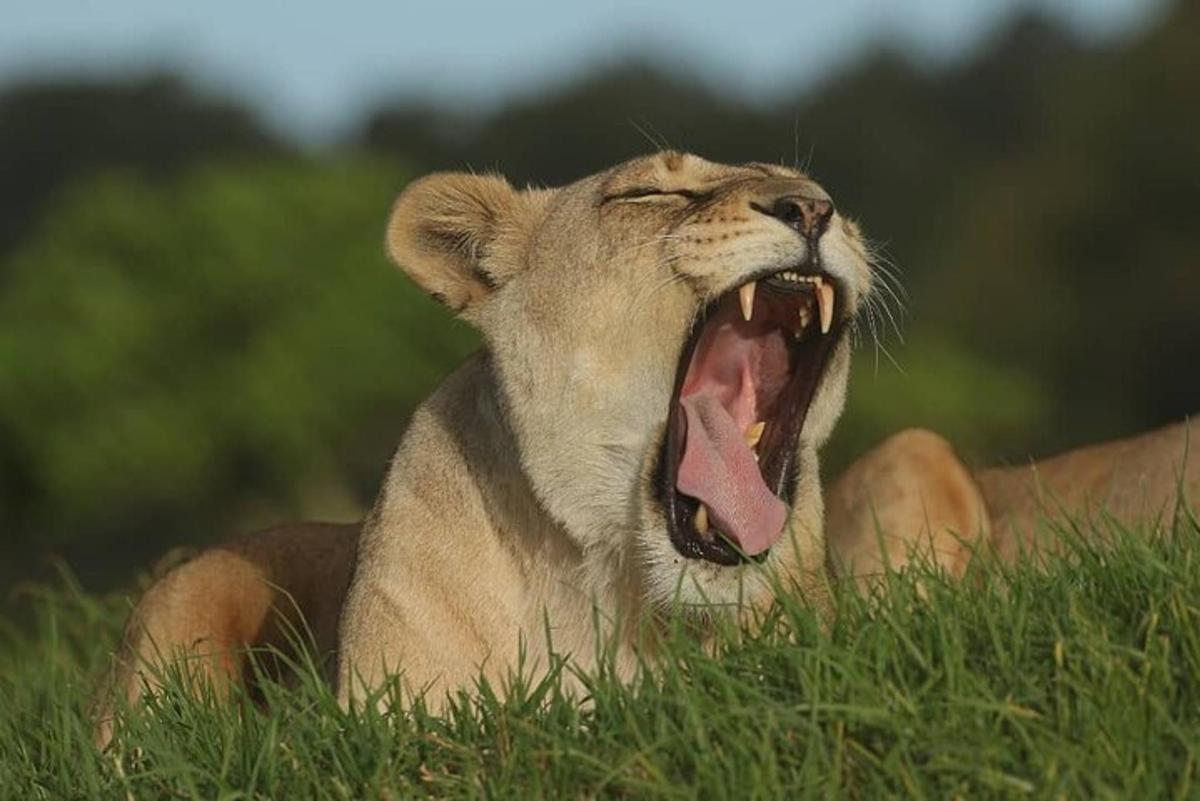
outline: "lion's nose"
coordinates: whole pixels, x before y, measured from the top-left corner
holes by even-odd
[[[816,240],[825,232],[833,212],[833,203],[825,198],[817,198],[798,195],[785,195],[776,199],[765,211],[770,215],[782,221],[799,232],[807,239]]]

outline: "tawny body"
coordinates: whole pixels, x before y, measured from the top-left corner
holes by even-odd
[[[818,454],[841,412],[849,366],[849,338],[838,336],[872,288],[870,261],[856,225],[837,213],[822,189],[800,173],[767,164],[725,166],[670,152],[630,162],[562,189],[517,191],[499,178],[443,174],[418,181],[401,194],[388,229],[388,250],[414,281],[482,331],[486,348],[456,371],[415,413],[373,507],[362,525],[299,524],[207,552],[158,580],[136,607],[99,710],[101,742],[110,738],[114,699],[132,700],[157,681],[150,667],[183,653],[219,684],[243,679],[245,647],[288,644],[279,634],[304,617],[323,665],[337,664],[335,680],[344,703],[364,699],[393,675],[434,704],[480,674],[502,678],[524,652],[526,669],[543,669],[550,646],[586,668],[596,652],[597,625],[626,670],[663,614],[690,614],[701,633],[715,610],[768,604],[779,587],[802,594],[819,612],[828,611],[828,569],[867,581],[885,566],[902,567],[916,546],[957,576],[981,542],[1010,557],[1039,512],[1034,474],[1073,510],[1111,501],[1122,516],[1152,512],[1182,489],[1189,499],[1200,493],[1194,462],[1177,482],[1187,431],[1178,426],[1134,440],[1078,451],[1034,467],[970,472],[942,439],[928,432],[906,432],[891,438],[852,466],[822,499]],[[829,335],[786,460],[787,532],[755,561],[713,562],[684,554],[678,538],[704,536],[664,512],[664,443],[682,379],[673,379],[697,317],[756,282],[798,264],[817,265],[828,284],[796,328],[795,340]],[[765,440],[779,443],[782,423],[769,421]],[[716,438],[721,457],[748,455]]]
[[[1200,461],[1189,456],[1200,422],[1174,424],[1139,436],[1081,448],[1027,466],[995,467],[973,473],[938,434],[914,429],[895,435],[856,461],[827,489],[829,558],[834,575],[868,584],[888,569],[901,570],[918,554],[958,578],[975,556],[1010,559],[1056,551],[1055,525],[1103,515],[1135,531],[1168,530],[1178,515],[1200,504]],[[218,688],[247,678],[245,651],[267,647],[292,652],[294,630],[310,633],[314,656],[331,674],[338,642],[337,625],[358,551],[361,524],[304,523],[282,526],[206,552],[165,575],[144,595],[130,619],[110,688],[131,702],[158,678],[147,668],[169,655],[185,654]],[[538,632],[543,622],[536,583],[553,575],[555,558],[531,546],[520,554],[509,552],[495,539],[489,544],[471,543],[466,553],[481,559],[463,566],[456,559],[454,542],[445,542],[443,561],[429,562],[418,552],[415,568],[380,578],[383,599],[394,597],[398,607],[367,611],[365,630],[385,635],[360,646],[383,654],[388,645],[420,671],[457,663],[463,670],[438,676],[441,687],[459,686],[478,675],[477,666],[501,671],[512,664],[521,633]],[[548,609],[562,638],[554,645],[587,657],[591,650],[591,603],[570,586],[558,588],[557,599]],[[437,493],[452,502],[454,488],[476,492],[476,503],[488,503],[487,487],[464,487],[451,477]],[[450,589],[438,581],[447,574],[464,575],[464,582]],[[428,625],[396,627],[396,612]],[[534,659],[544,655],[541,638],[528,638]],[[444,514],[470,514],[461,503],[440,509]],[[107,714],[101,717],[101,741],[112,736]],[[507,579],[496,593],[496,568]],[[483,592],[452,591],[481,585]]]
[[[1200,508],[1200,458],[1193,452],[1200,434],[1200,423],[1192,419],[1132,437],[1083,447],[1027,465],[994,467],[973,471],[962,462],[947,441],[931,431],[912,429],[893,436],[857,460],[826,492],[828,540],[832,569],[865,585],[888,569],[901,570],[914,559],[928,560],[957,579],[976,555],[993,556],[1008,561],[1023,557],[1037,559],[1064,551],[1063,531],[1088,536],[1115,529],[1161,533],[1170,532],[1181,515]]]
[[[300,647],[332,679],[338,622],[354,562],[360,525],[309,522],[280,526],[204,552],[158,578],[140,600],[131,615],[111,671],[97,698],[97,737],[103,743],[111,739],[115,706],[136,701],[145,689],[159,686],[170,663],[178,662],[185,674],[210,684],[218,692],[225,692],[229,685],[253,678],[247,652],[270,649],[292,658]],[[260,664],[268,670],[276,666],[270,658]]]

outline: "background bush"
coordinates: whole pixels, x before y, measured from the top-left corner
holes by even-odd
[[[0,93],[0,586],[34,574],[50,554],[65,558],[90,588],[120,580],[172,544],[203,542],[289,516],[353,519],[369,504],[412,407],[477,341],[385,263],[380,242],[389,204],[409,177],[433,169],[498,169],[516,180],[557,185],[664,143],[722,160],[776,160],[807,165],[886,252],[909,290],[903,340],[885,330],[881,349],[865,335],[853,381],[850,409],[830,450],[829,473],[881,436],[905,425],[924,424],[948,433],[971,461],[1015,460],[1160,424],[1200,410],[1200,137],[1200,7],[1179,4],[1133,38],[1103,45],[1078,41],[1038,17],[1025,17],[963,61],[932,69],[882,49],[814,90],[753,106],[660,67],[622,63],[478,116],[402,100],[375,109],[339,144],[309,154],[232,100],[204,95],[169,77],[16,86]]]
[[[88,579],[178,541],[204,541],[227,529],[269,523],[282,515],[311,513],[353,517],[372,493],[411,408],[472,345],[475,337],[384,262],[380,221],[403,179],[395,167],[366,160],[322,163],[217,164],[200,167],[165,185],[151,185],[127,174],[105,174],[80,183],[56,202],[35,235],[10,259],[0,300],[0,434],[4,470],[0,490],[10,545],[65,552]]]

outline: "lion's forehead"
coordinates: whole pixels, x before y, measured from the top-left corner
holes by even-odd
[[[671,151],[665,151],[651,155],[633,159],[618,165],[601,174],[601,187],[604,192],[618,192],[628,188],[643,187],[675,188],[696,190],[713,188],[726,183],[744,181],[757,178],[805,178],[804,174],[784,166],[757,162],[732,165],[710,161],[694,154]]]

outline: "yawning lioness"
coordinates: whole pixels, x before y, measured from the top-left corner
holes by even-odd
[[[1027,544],[1049,495],[1066,514],[1101,504],[1129,520],[1164,511],[1175,498],[1200,493],[1200,470],[1183,462],[1186,425],[1134,440],[1087,449],[1032,467],[971,473],[932,432],[904,431],[859,460],[831,489],[825,514],[817,458],[843,407],[850,359],[849,329],[873,286],[872,264],[858,228],[815,181],[794,170],[770,164],[718,165],[689,154],[662,153],[637,159],[559,189],[516,190],[500,177],[441,173],[414,182],[399,197],[387,229],[387,250],[413,281],[481,331],[486,345],[416,410],[369,516],[359,525],[300,524],[276,529],[205,553],[161,578],[136,606],[113,675],[112,692],[132,701],[152,677],[145,664],[186,653],[219,686],[243,676],[245,647],[267,643],[286,649],[285,631],[303,616],[345,702],[362,697],[394,673],[435,703],[447,690],[512,669],[523,646],[528,665],[546,664],[547,625],[554,647],[587,668],[599,634],[611,640],[619,668],[629,669],[648,621],[663,613],[693,615],[698,633],[713,614],[765,605],[780,588],[803,596],[818,612],[827,609],[829,571],[865,579],[921,550],[958,575],[979,544],[1008,557]],[[101,741],[111,736],[111,703],[101,710]]]

